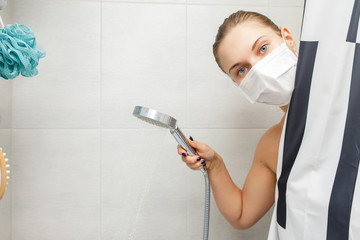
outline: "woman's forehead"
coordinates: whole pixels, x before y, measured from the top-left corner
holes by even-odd
[[[277,35],[273,29],[263,24],[256,21],[248,21],[237,25],[230,30],[226,35],[223,40],[224,43],[235,44],[252,45],[259,37],[264,35],[270,37],[276,37]]]

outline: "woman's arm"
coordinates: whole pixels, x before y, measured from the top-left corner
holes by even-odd
[[[242,189],[236,186],[232,180],[221,156],[219,155],[207,145],[203,143],[195,141],[189,141],[189,144],[196,149],[198,154],[202,159],[197,162],[198,156],[183,156],[182,158],[192,170],[201,169],[201,161],[205,159],[214,198],[219,209],[222,214],[233,227],[239,229],[245,229],[250,227],[256,223],[269,209],[272,205],[274,201],[276,178],[275,168],[276,168],[278,146],[280,138],[280,134],[274,126],[266,132],[259,142],[257,147],[252,165]],[[178,147],[179,154],[186,153],[184,149]]]

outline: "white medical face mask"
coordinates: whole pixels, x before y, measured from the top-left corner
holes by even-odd
[[[241,90],[248,100],[252,103],[258,102],[272,105],[283,106],[289,104],[294,86],[296,69],[297,59],[296,55],[288,48],[285,42],[284,42],[251,68],[245,77],[241,82],[239,86]]]

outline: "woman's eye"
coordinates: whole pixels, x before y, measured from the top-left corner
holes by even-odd
[[[241,67],[237,73],[238,76],[242,76],[247,72],[247,68],[246,67],[242,67],[242,69]]]
[[[268,45],[266,44],[264,45],[260,48],[260,53],[265,53],[267,51],[268,47]]]

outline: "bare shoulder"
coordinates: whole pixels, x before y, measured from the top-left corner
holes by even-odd
[[[263,135],[258,144],[256,149],[254,158],[254,162],[260,163],[269,168],[272,172],[276,173],[278,153],[281,134],[283,126],[283,121],[281,121],[281,122],[268,129]]]

